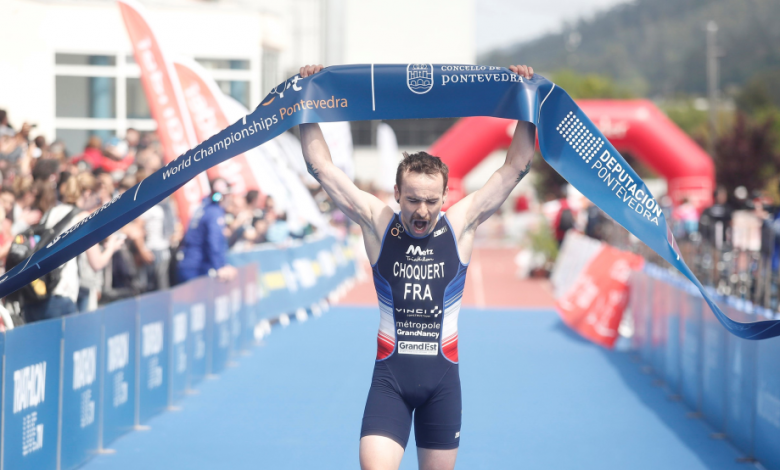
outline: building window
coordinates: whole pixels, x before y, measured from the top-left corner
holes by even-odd
[[[55,72],[55,126],[57,138],[63,140],[69,155],[81,154],[89,137],[95,135],[104,140],[113,136],[123,136],[129,127],[142,131],[155,131],[157,126],[151,115],[149,106],[140,78],[140,69],[131,54],[125,52],[114,55],[62,52],[54,53]],[[252,86],[257,87],[259,80],[250,60],[239,58],[217,59],[197,59],[224,92],[250,109]]]
[[[72,54],[63,53],[55,53],[55,65],[76,65],[99,66],[116,66],[116,56],[100,55]]]
[[[68,76],[57,76],[55,80],[56,86],[56,117],[60,118],[116,118],[116,101],[115,78],[111,77],[90,77]]]
[[[127,118],[134,119],[150,119],[152,118],[140,78],[126,78],[126,106]]]
[[[238,81],[236,80],[232,81],[218,80],[217,83],[222,92],[227,95],[230,96],[242,104],[247,108],[250,108],[250,100],[249,81]]]
[[[250,61],[246,59],[234,58],[226,58],[222,59],[210,58],[197,58],[196,61],[202,66],[209,71],[210,75],[215,79],[219,87],[223,93],[233,98],[248,108],[252,108],[251,103],[250,82],[252,78],[252,73],[250,70]]]
[[[206,69],[213,70],[250,70],[250,64],[249,60],[237,59],[219,59],[197,58],[196,61]]]
[[[262,94],[265,96],[275,87],[281,82],[279,65],[279,52],[272,49],[268,49],[264,48],[262,54],[261,77]]]
[[[392,120],[386,121],[395,132],[399,147],[418,147],[422,149],[431,145],[439,138],[456,122],[458,118],[440,118],[438,119],[424,119]],[[374,146],[376,142],[376,121],[356,121],[351,123],[354,146]]]

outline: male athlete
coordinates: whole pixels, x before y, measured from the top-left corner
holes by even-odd
[[[457,346],[457,320],[476,228],[495,212],[522,178],[529,172],[535,148],[535,126],[519,121],[503,166],[494,173],[483,187],[454,204],[445,214],[440,211],[448,193],[448,168],[440,159],[423,152],[404,156],[396,175],[395,197],[400,205],[400,214],[374,196],[358,189],[348,177],[332,163],[328,148],[318,124],[300,124],[302,150],[308,170],[342,211],[362,229],[365,246],[372,268],[380,309],[377,358],[362,423],[359,457],[362,470],[398,469],[408,440],[413,418],[420,470],[450,470],[454,468],[459,443],[462,411]],[[529,80],[533,75],[533,68],[520,65],[508,68]],[[303,79],[323,69],[322,65],[301,67],[300,75]]]

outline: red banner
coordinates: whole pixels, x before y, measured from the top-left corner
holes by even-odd
[[[618,337],[618,331],[628,299],[629,288],[628,283],[631,272],[642,268],[643,259],[637,255],[619,250],[608,245],[603,245],[600,251],[589,263],[569,290],[556,302],[556,306],[565,323],[586,338],[608,348],[612,348]]]
[[[198,141],[202,142],[230,125],[220,102],[220,97],[224,94],[218,89],[214,80],[206,76],[196,62],[177,59],[173,61],[194,128]],[[232,191],[243,194],[252,189],[259,189],[258,184],[245,154],[241,154],[207,170],[210,179],[221,177],[230,183]]]
[[[141,71],[141,80],[150,109],[151,114],[157,124],[157,132],[163,147],[165,164],[170,163],[198,143],[183,99],[179,82],[173,67],[166,59],[151,28],[145,18],[141,6],[131,0],[117,0],[119,5],[133,49],[135,59]],[[202,174],[190,181],[174,194],[182,223],[186,226],[190,217],[199,206],[203,197],[210,192],[207,178]]]

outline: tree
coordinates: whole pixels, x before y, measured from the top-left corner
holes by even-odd
[[[718,182],[727,188],[731,195],[737,186],[744,186],[750,191],[764,189],[775,176],[780,168],[780,154],[778,150],[778,138],[773,129],[776,120],[772,114],[761,120],[752,119],[742,112],[738,112],[733,126],[728,132],[721,135],[716,141],[715,156],[714,160]]]

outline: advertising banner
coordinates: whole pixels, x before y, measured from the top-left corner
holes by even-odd
[[[701,360],[702,366],[702,401],[701,409],[706,419],[717,431],[722,432],[725,426],[726,396],[726,372],[727,356],[726,331],[720,324],[714,316],[708,314],[706,304],[703,308],[702,323],[702,356]]]
[[[619,336],[618,330],[629,296],[628,283],[632,270],[642,269],[643,259],[637,255],[619,250],[605,244],[602,249],[585,268],[568,292],[556,301],[556,306],[565,323],[583,336],[600,345],[611,348]]]
[[[295,296],[295,302],[291,305],[294,309],[303,308],[307,308],[323,296],[318,296],[318,275],[315,269],[315,263],[317,252],[316,243],[304,244],[293,247],[287,250],[289,257],[289,263],[293,273],[296,277],[298,289]]]
[[[144,423],[154,416],[163,411],[169,404],[169,339],[167,332],[170,327],[171,291],[160,291],[137,297],[138,321],[138,328],[139,334],[137,346],[137,358],[139,365],[136,384],[138,403],[138,423]]]
[[[182,305],[182,308],[186,308],[188,313],[188,330],[187,349],[188,373],[186,389],[192,389],[196,384],[200,383],[209,372],[209,359],[211,352],[212,323],[209,319],[212,315],[212,290],[213,278],[201,277],[190,281],[185,284],[176,287],[174,291],[184,290],[180,295],[191,300],[188,307]]]
[[[182,58],[177,58],[173,63],[193,125],[198,142],[204,141],[230,124],[223,110],[219,100],[223,94],[214,80],[203,71],[201,66],[195,61]],[[253,189],[260,189],[254,175],[253,168],[248,163],[246,154],[241,154],[207,170],[210,179],[223,178],[230,184],[232,191],[242,195]]]
[[[260,319],[257,311],[258,303],[258,294],[257,277],[258,265],[253,263],[240,267],[240,281],[242,288],[243,301],[242,320],[243,327],[237,345],[237,349],[242,350],[248,350],[254,342],[254,328]]]
[[[637,351],[641,353],[646,334],[645,323],[643,313],[643,304],[646,303],[645,286],[648,276],[644,271],[637,271],[632,273],[629,284],[630,286],[630,299],[629,303],[633,329],[633,334],[631,337],[632,350]]]
[[[339,267],[336,257],[335,252],[340,246],[333,238],[327,238],[315,243],[316,258],[315,261],[315,272],[318,276],[318,280],[317,284],[318,288],[316,298],[312,300],[316,302],[323,298],[327,297],[328,293],[338,286],[339,279],[338,275]]]
[[[213,332],[211,342],[210,374],[217,374],[224,370],[230,357],[233,338],[232,329],[232,323],[234,315],[233,302],[233,294],[234,290],[238,291],[240,296],[240,292],[235,282],[223,282],[215,281],[213,285],[212,312],[211,321]]]
[[[230,355],[234,355],[239,348],[238,344],[240,340],[242,330],[244,326],[243,310],[244,306],[243,290],[242,279],[240,273],[230,283],[230,302],[231,308],[230,329],[231,333],[230,350]]]
[[[101,384],[103,380],[103,368],[99,363],[103,356],[101,336],[102,330],[102,316],[99,311],[74,315],[64,316],[64,361],[62,394],[61,457],[61,468],[66,470],[76,468],[99,448],[99,438],[98,413],[103,404],[101,398]]]
[[[667,323],[666,319],[667,313],[667,304],[666,300],[671,288],[669,284],[660,279],[653,279],[653,294],[650,300],[650,304],[652,318],[651,347],[651,351],[652,367],[658,374],[662,374],[665,368],[666,347],[667,337]]]
[[[554,298],[558,299],[562,297],[571,290],[572,285],[576,282],[580,274],[592,260],[596,255],[600,253],[604,244],[600,241],[594,239],[579,233],[573,230],[568,230],[566,234],[559,250],[551,276],[550,280],[553,286],[554,292]]]
[[[23,470],[55,469],[57,465],[59,398],[63,328],[62,319],[53,319],[25,325],[20,328],[15,328],[5,333],[5,363],[3,384],[4,388],[2,465],[6,469]]]
[[[667,291],[665,312],[667,312],[666,319],[666,338],[665,349],[664,370],[663,377],[670,391],[674,394],[680,394],[680,354],[681,348],[680,325],[680,300],[683,294],[677,283],[671,284]]]
[[[132,0],[120,0],[118,3],[133,49],[135,60],[141,72],[141,79],[151,114],[157,124],[157,132],[163,147],[165,164],[169,163],[198,143],[175,69],[163,52],[153,31],[136,2]],[[186,227],[190,218],[200,205],[201,201],[210,191],[206,175],[200,174],[185,184],[182,189],[174,193],[182,223]]]
[[[701,297],[688,290],[680,298],[682,307],[681,316],[681,363],[682,377],[681,390],[684,401],[692,408],[697,411],[701,411],[701,352],[702,320],[702,304]]]
[[[648,275],[643,280],[643,300],[639,306],[641,321],[642,336],[640,354],[644,362],[650,364],[652,363],[653,349],[652,337],[653,335],[653,319],[652,308],[653,304],[651,299],[653,298],[656,279],[654,276]]]
[[[727,361],[724,371],[726,375],[726,404],[725,431],[730,440],[744,453],[751,458],[755,455],[754,446],[754,422],[756,411],[756,380],[757,342],[743,339],[732,335],[727,335]],[[754,315],[747,313],[731,304],[727,306],[728,314],[739,321],[746,322],[754,321]]]
[[[259,299],[258,313],[260,319],[273,317],[283,313],[291,313],[290,306],[294,304],[298,289],[298,281],[289,263],[289,256],[286,249],[262,249],[240,253],[230,253],[229,258],[229,263],[239,266],[252,262],[259,264],[258,280],[261,287],[262,295]]]
[[[780,337],[758,342],[757,349],[756,376],[756,405],[754,438],[755,448],[755,457],[768,469],[780,468],[780,448],[778,444],[780,440],[780,370],[777,360],[780,355]]]
[[[190,331],[192,327],[191,318],[191,309],[194,304],[202,303],[205,298],[203,290],[209,287],[203,286],[203,282],[192,281],[177,286],[171,290],[171,312],[169,338],[171,350],[169,367],[170,387],[170,402],[175,403],[184,396],[188,387],[190,358],[193,340]]]
[[[104,373],[101,411],[102,443],[101,447],[107,447],[118,438],[133,429],[136,417],[136,376],[137,368],[136,354],[137,336],[136,299],[129,299],[108,304],[100,309],[103,317],[103,339],[102,367]]]
[[[329,289],[329,292],[337,287],[340,282],[347,278],[355,276],[356,272],[356,263],[352,262],[354,255],[350,247],[346,244],[344,244],[334,239],[332,241],[332,251],[337,267],[337,275]]]

